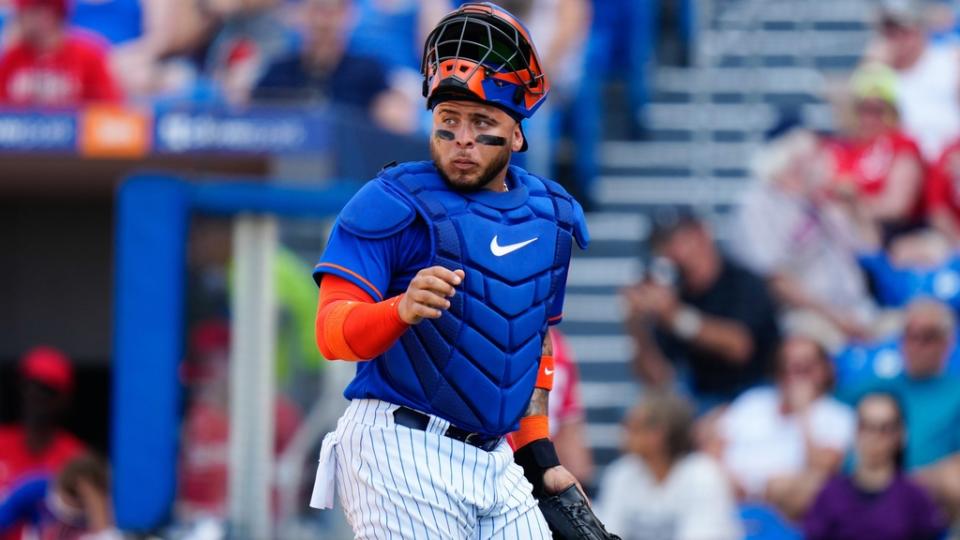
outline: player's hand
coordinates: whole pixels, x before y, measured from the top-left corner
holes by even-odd
[[[575,484],[580,492],[583,493],[583,488],[574,476],[562,465],[559,465],[548,469],[544,473],[544,483],[543,488],[547,495],[552,495],[557,494],[567,489],[570,485]]]
[[[461,284],[465,276],[463,270],[452,271],[441,266],[433,266],[419,271],[410,283],[406,292],[398,305],[398,312],[401,319],[406,323],[412,325],[417,324],[427,318],[435,319],[440,317],[444,311],[450,307],[449,298],[455,295],[455,287]]]

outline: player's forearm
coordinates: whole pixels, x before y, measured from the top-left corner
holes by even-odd
[[[360,288],[337,276],[327,276],[322,280],[316,323],[316,337],[319,350],[327,359],[356,360],[369,360],[382,354],[391,347],[408,327],[400,318],[396,309],[400,296],[376,302]]]
[[[548,410],[549,406],[549,393],[552,388],[554,370],[552,341],[548,333],[543,342],[541,352],[541,358],[537,380],[526,410],[520,421],[520,429],[512,434],[513,441],[515,448],[519,449],[536,440],[549,438]]]

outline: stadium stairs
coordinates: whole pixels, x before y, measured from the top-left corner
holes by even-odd
[[[869,38],[873,4],[868,0],[719,0],[709,3],[714,13],[702,13],[694,49],[696,57],[693,68],[658,67],[652,75],[651,101],[645,111],[645,140],[605,140],[600,151],[600,173],[595,194],[596,210],[588,215],[593,242],[589,251],[578,254],[570,276],[562,328],[574,349],[582,379],[582,393],[588,416],[588,438],[600,469],[618,455],[620,417],[641,392],[629,367],[631,345],[622,328],[623,312],[617,289],[640,278],[650,213],[661,205],[689,205],[699,209],[716,224],[718,237],[723,238],[723,222],[749,179],[747,167],[750,154],[776,120],[781,107],[799,109],[807,125],[820,130],[832,129],[832,111],[822,98],[829,80],[841,80],[856,64]]]

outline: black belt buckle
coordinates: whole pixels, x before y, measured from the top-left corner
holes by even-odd
[[[503,437],[491,436],[486,435],[476,432],[468,432],[452,425],[450,425],[443,435],[489,452],[496,448]],[[427,415],[404,406],[399,406],[393,413],[395,424],[414,429],[425,431],[429,423],[430,417]]]

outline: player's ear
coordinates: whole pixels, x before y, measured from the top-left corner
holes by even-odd
[[[521,126],[520,122],[516,122],[514,128],[512,140],[511,149],[514,152],[518,152],[522,149],[523,145],[524,135]]]

